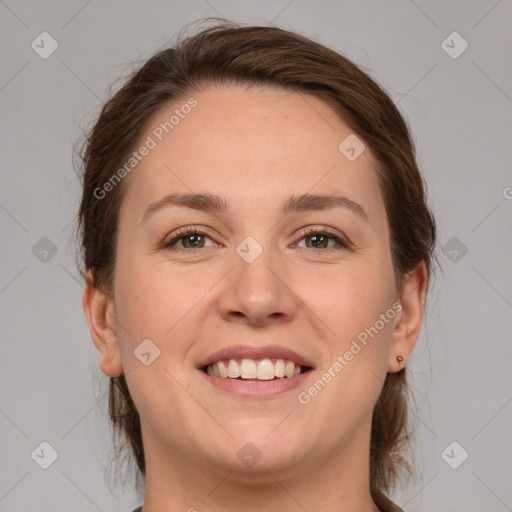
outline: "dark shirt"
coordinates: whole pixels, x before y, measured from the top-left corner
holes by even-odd
[[[387,503],[381,504],[377,504],[382,512],[404,512],[403,510],[390,500],[386,498],[387,499]],[[142,512],[142,505],[132,511],[133,512]]]

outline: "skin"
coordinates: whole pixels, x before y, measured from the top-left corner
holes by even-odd
[[[202,511],[260,510],[361,512],[378,510],[370,497],[368,459],[372,410],[388,372],[400,371],[396,356],[401,355],[406,365],[418,337],[427,286],[427,272],[422,262],[409,274],[402,289],[396,288],[389,246],[389,228],[375,169],[375,162],[369,147],[352,163],[338,151],[338,145],[353,131],[326,104],[312,96],[268,88],[216,86],[193,95],[199,104],[133,170],[121,205],[114,287],[109,293],[87,284],[82,302],[94,342],[100,353],[100,367],[108,377],[124,373],[141,418],[147,473],[144,512],[196,509]],[[207,382],[196,366],[199,361],[218,349],[239,344],[258,346],[274,344],[289,347],[311,360],[316,368],[303,386],[271,398],[248,399],[221,392]],[[372,325],[398,300],[403,309],[305,406],[298,402],[296,394],[310,387],[363,330]],[[141,223],[146,208],[169,193],[210,192],[226,198],[228,213],[216,214],[172,206],[154,213]],[[281,205],[291,194],[342,195],[360,204],[368,215],[368,222],[348,208],[280,214]],[[189,249],[190,237],[166,249],[160,244],[184,226],[193,226],[207,232],[202,249]],[[315,248],[315,238],[302,235],[304,228],[326,228],[351,242],[350,249],[337,246],[334,240]],[[159,348],[161,355],[146,367],[134,356],[133,350],[147,337]],[[234,250],[249,235],[264,249],[255,262],[248,264]],[[251,468],[243,466],[236,453],[249,441],[261,452],[261,459]],[[149,124],[142,141],[182,103],[165,106]]]

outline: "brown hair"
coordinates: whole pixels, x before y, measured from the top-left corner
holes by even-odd
[[[173,47],[158,52],[147,61],[103,107],[82,148],[83,194],[79,212],[79,222],[85,279],[87,270],[92,269],[93,285],[111,291],[115,267],[118,214],[127,178],[100,200],[94,194],[124,163],[144,133],[147,123],[162,107],[210,84],[269,85],[314,95],[329,104],[371,149],[378,163],[377,171],[390,227],[390,244],[397,286],[401,286],[407,274],[422,260],[431,275],[436,232],[434,219],[427,205],[424,184],[415,159],[415,150],[407,124],[390,98],[368,75],[345,57],[300,35],[272,27],[242,27],[224,21],[181,40]],[[374,499],[393,488],[403,471],[411,473],[409,442],[411,431],[408,421],[408,392],[405,368],[397,373],[388,373],[373,412],[370,451],[370,488]],[[128,442],[139,470],[145,476],[145,464],[139,416],[123,375],[110,379],[109,411],[114,431],[123,441],[117,453],[124,451]]]

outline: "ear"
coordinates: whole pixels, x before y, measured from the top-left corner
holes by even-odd
[[[397,320],[393,329],[390,358],[388,364],[388,372],[392,373],[400,371],[407,363],[410,357],[419,336],[423,314],[428,284],[428,275],[425,262],[421,261],[407,276],[400,294],[400,299],[401,309],[397,315]],[[402,367],[397,360],[398,355],[403,358]]]
[[[84,291],[82,304],[89,327],[93,341],[100,353],[100,367],[104,374],[111,377],[115,377],[121,375],[123,371],[120,352],[117,337],[116,321],[113,300],[107,293],[94,286],[92,272],[90,269],[87,274],[87,283]]]

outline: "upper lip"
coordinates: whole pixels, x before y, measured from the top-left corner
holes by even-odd
[[[237,345],[221,349],[213,353],[198,363],[198,368],[203,368],[208,365],[222,360],[233,359],[244,359],[244,358],[256,360],[267,358],[285,359],[305,367],[314,368],[313,363],[303,356],[291,349],[276,345],[272,345],[260,347],[241,345]]]

